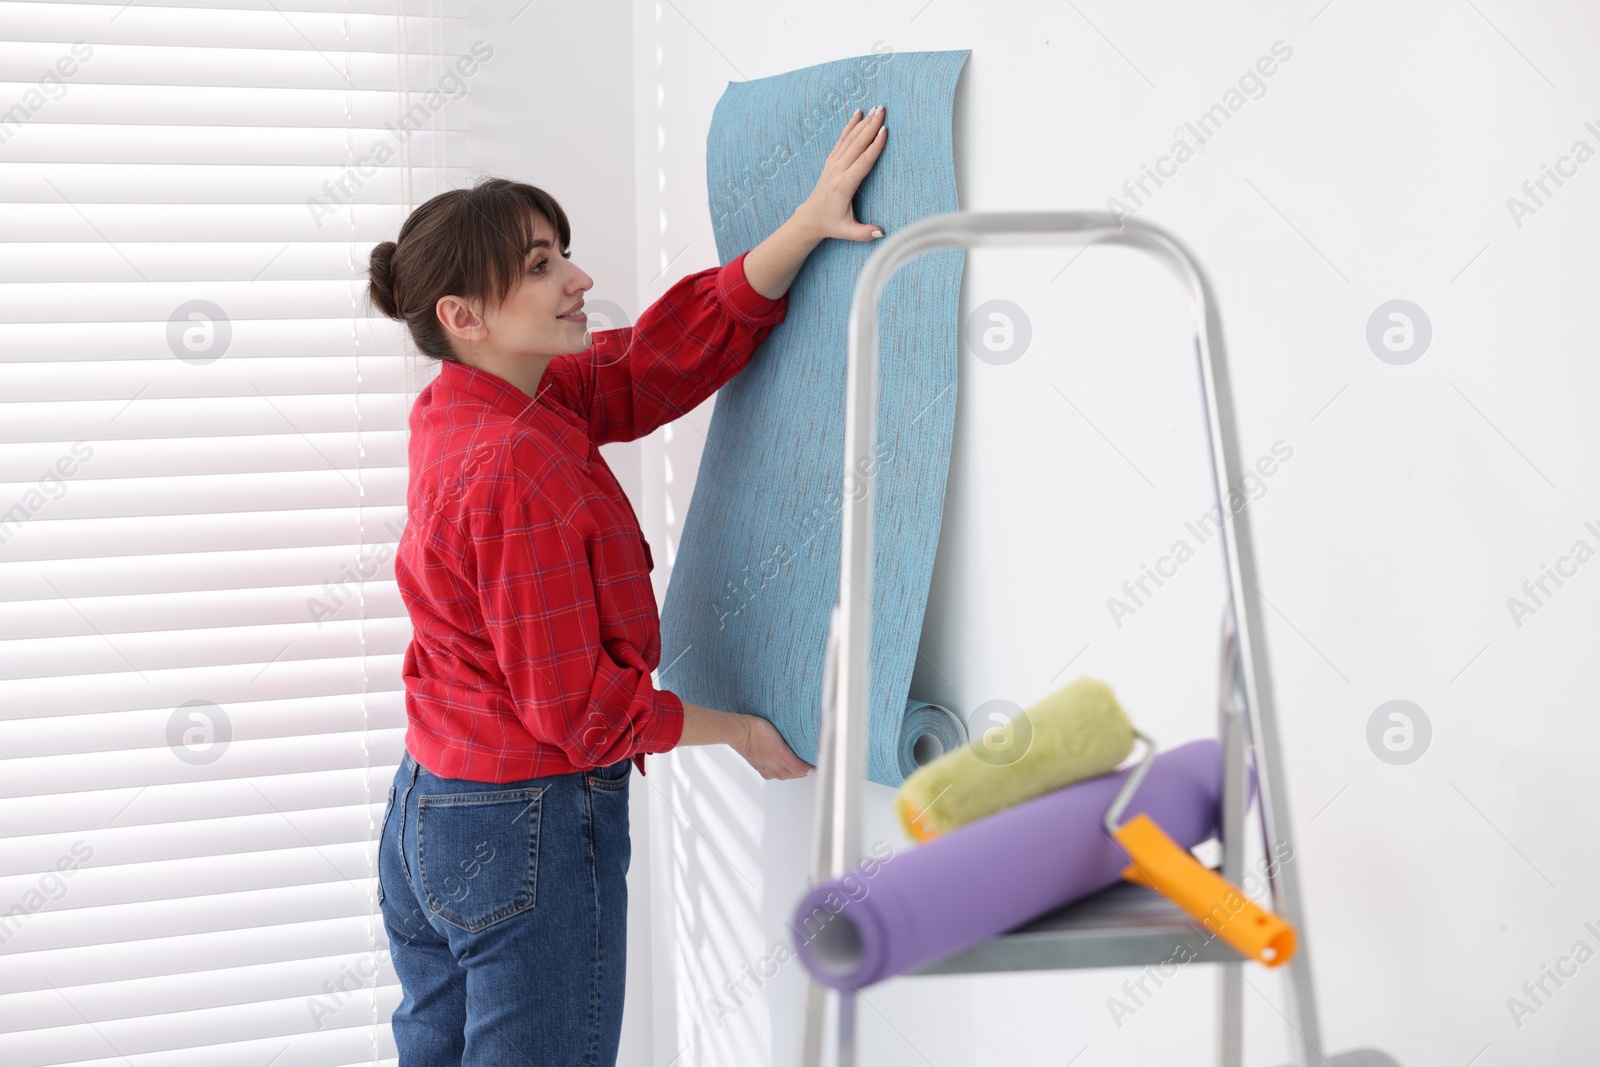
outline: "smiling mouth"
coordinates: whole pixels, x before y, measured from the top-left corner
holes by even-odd
[[[560,319],[571,322],[582,323],[586,321],[588,315],[580,308],[566,314],[557,317]]]

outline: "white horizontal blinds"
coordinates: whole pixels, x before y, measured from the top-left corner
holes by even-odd
[[[404,517],[406,414],[429,368],[408,354],[401,325],[368,314],[364,272],[373,242],[392,238],[415,203],[467,181],[464,96],[487,55],[465,41],[464,7],[383,0],[198,0],[0,3],[0,1065],[321,1067],[395,1062],[387,1020],[399,998],[376,905],[375,839],[405,729],[400,663],[411,630],[393,580],[392,548]]]

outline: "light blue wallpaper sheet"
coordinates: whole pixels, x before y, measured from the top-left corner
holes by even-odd
[[[692,703],[769,718],[801,759],[816,763],[826,632],[839,584],[848,316],[854,284],[875,244],[826,239],[812,253],[789,290],[787,314],[751,360],[718,394],[662,610],[662,655],[658,684]],[[856,218],[883,226],[886,242],[915,220],[957,209],[951,123],[954,90],[969,50],[869,54],[728,86],[713,113],[707,148],[708,190],[719,259],[724,264],[767,238],[809,196],[842,129],[857,107],[886,106],[886,146],[855,197]],[[919,737],[930,733],[945,750],[967,742],[959,718],[908,696],[940,530],[956,407],[959,291],[965,252],[948,248],[923,254],[896,272],[880,303],[881,350],[876,465],[862,476],[875,493],[874,572],[868,779],[897,787],[917,764],[910,754]]]

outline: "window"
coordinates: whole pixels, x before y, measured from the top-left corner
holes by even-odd
[[[376,839],[405,727],[400,665],[410,631],[389,563],[404,517],[406,414],[428,368],[364,297],[368,251],[431,194],[466,183],[464,94],[492,50],[465,42],[464,10],[372,0],[261,0],[0,3],[0,662],[0,1064],[224,1065],[349,1065],[394,1061],[387,1020],[399,997],[377,908]]]

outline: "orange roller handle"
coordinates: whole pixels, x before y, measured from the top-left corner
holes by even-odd
[[[1189,851],[1180,847],[1152,820],[1142,812],[1126,821],[1113,835],[1134,862],[1120,873],[1127,880],[1157,890],[1247,958],[1256,960],[1268,967],[1275,967],[1289,960],[1296,950],[1297,939],[1294,927],[1279,916],[1258,906],[1225,878],[1200,863]]]

